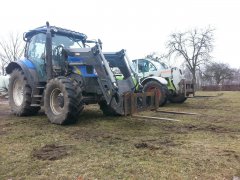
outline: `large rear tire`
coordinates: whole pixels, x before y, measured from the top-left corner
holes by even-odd
[[[151,92],[156,90],[157,91],[157,95],[159,99],[159,106],[162,106],[166,104],[167,100],[167,94],[166,89],[168,88],[163,87],[165,86],[161,84],[158,82],[154,81],[150,81],[148,82],[144,85],[143,90],[145,92]]]
[[[168,100],[172,103],[183,103],[188,99],[182,94],[178,94],[180,95],[173,95],[169,96]]]
[[[44,98],[44,106],[45,112],[50,122],[56,124],[66,124],[75,123],[77,120],[79,115],[83,108],[82,97],[81,93],[78,89],[79,87],[73,85],[72,81],[65,77],[59,77],[49,81],[46,87]]]
[[[37,114],[41,107],[32,107],[31,104],[31,100],[32,100],[31,96],[32,90],[30,86],[27,81],[27,79],[24,74],[22,70],[18,69],[14,69],[16,70],[13,70],[10,76],[9,83],[9,103],[12,113],[18,116],[25,116]]]

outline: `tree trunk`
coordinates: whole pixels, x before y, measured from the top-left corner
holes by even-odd
[[[193,87],[194,93],[193,91],[193,96],[195,96],[195,92],[197,88],[196,84],[197,86],[196,81],[196,71],[194,70],[190,71],[192,72],[192,77],[193,77],[192,81],[193,83]]]

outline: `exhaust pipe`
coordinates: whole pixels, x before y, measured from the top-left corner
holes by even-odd
[[[46,69],[47,77],[47,81],[51,80],[53,77],[52,61],[52,38],[51,29],[49,25],[49,22],[46,22],[47,31],[46,34],[46,42],[45,47],[46,45]]]

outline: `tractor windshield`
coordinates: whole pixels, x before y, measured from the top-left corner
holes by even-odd
[[[83,48],[84,46],[81,40],[77,39],[75,39],[72,37],[64,36],[55,34],[52,39],[52,42],[53,48],[60,45],[64,47],[65,48]]]

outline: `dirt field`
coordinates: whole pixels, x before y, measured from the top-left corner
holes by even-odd
[[[146,112],[141,114],[151,116],[172,118],[180,120],[179,122],[141,119],[129,117],[104,117],[98,107],[93,105],[86,107],[77,124],[66,126],[62,126],[50,124],[42,111],[38,116],[28,117],[16,117],[10,114],[8,105],[6,101],[1,100],[0,107],[0,179],[98,179],[205,179],[233,179],[233,177],[240,177],[240,91],[236,92],[201,92],[196,95],[212,96],[216,97],[207,97],[191,98],[182,104],[168,104],[161,110],[181,111],[198,113],[198,115],[181,115],[156,112]]]

